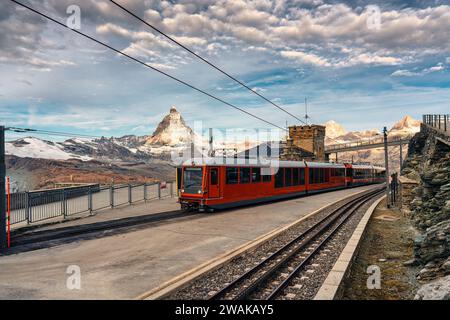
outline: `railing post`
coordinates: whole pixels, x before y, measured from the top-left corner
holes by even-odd
[[[148,197],[148,192],[147,183],[144,183],[144,202],[146,202]]]
[[[128,200],[129,204],[132,204],[132,189],[131,184],[128,184]]]
[[[93,210],[93,199],[92,188],[93,187],[89,186],[88,193],[88,209],[90,214],[92,214]]]
[[[448,115],[444,115],[444,131],[447,131],[447,127]]]
[[[441,129],[441,115],[438,115],[438,128]]]
[[[30,194],[29,192],[25,192],[26,198],[25,211],[26,209],[26,216],[27,224],[30,224],[31,222],[31,215],[30,198]]]
[[[161,182],[158,182],[157,187],[158,185],[158,199],[161,199]]]
[[[173,182],[171,182],[170,185],[170,195],[172,199],[173,197]]]
[[[66,194],[66,190],[63,189],[62,192],[62,211],[64,219],[66,219],[67,215],[67,209]]]
[[[112,184],[110,187],[110,204],[111,208],[114,208],[114,187]]]

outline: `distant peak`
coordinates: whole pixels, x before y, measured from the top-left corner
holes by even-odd
[[[339,136],[345,135],[347,132],[344,127],[335,121],[334,120],[330,120],[325,123],[326,131],[326,136],[330,138],[335,138]]]
[[[415,132],[416,130],[417,132],[420,127],[420,121],[416,120],[410,116],[409,115],[405,115],[401,120],[394,124],[391,130],[408,130],[408,129]]]
[[[170,113],[178,113],[178,111],[175,106],[172,106],[170,109]]]

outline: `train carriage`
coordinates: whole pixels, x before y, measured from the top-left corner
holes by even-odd
[[[356,166],[340,164],[297,161],[277,161],[277,166],[264,165],[260,164],[242,163],[244,159],[235,159],[236,163],[228,164],[223,164],[223,159],[206,158],[190,160],[183,165],[178,171],[179,183],[179,199],[182,209],[189,210],[209,211],[294,197],[314,193],[379,182],[382,181],[376,181],[374,171],[381,171],[371,166]],[[350,171],[351,176],[347,177]]]

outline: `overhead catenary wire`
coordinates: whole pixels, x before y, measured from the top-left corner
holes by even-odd
[[[241,81],[227,72],[207,60],[195,52],[178,41],[161,30],[140,17],[125,7],[113,0],[109,1],[146,25],[166,38],[190,53],[202,61],[218,71],[234,81],[254,94],[258,96],[277,108],[301,122],[307,124],[303,120],[272,101],[264,96]]]
[[[33,12],[61,26],[74,32],[111,50],[136,62],[161,74],[173,80],[190,88],[207,96],[228,106],[244,113],[252,117],[268,124],[282,130],[286,130],[286,129],[256,115],[230,103],[203,90],[192,85],[185,81],[175,77],[134,57],[123,52],[122,51],[111,46],[80,31],[71,28],[65,24],[33,8],[18,1],[14,0],[9,0],[16,4]]]
[[[16,133],[29,133],[46,135],[55,136],[67,137],[76,138],[96,139],[100,139],[105,137],[104,136],[100,136],[83,134],[67,132],[54,131],[39,129],[30,128],[16,127],[6,127],[5,130],[8,131]]]

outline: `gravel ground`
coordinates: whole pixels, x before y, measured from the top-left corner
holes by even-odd
[[[408,217],[404,217],[398,210],[392,210],[386,209],[385,200],[377,208],[368,224],[366,233],[361,245],[354,263],[350,270],[349,276],[344,283],[343,299],[359,300],[363,299],[378,300],[395,300],[412,299],[418,286],[415,275],[419,272],[417,267],[404,265],[404,262],[413,258],[413,243],[416,232],[411,223],[411,221]],[[368,275],[366,271],[369,265],[376,265],[380,267],[381,273],[381,289],[368,289],[366,283]],[[386,215],[395,219],[385,219]]]
[[[206,299],[237,278],[277,249],[294,239],[303,232],[349,200],[347,199],[325,209],[284,232],[280,235],[237,257],[217,269],[213,270],[198,278],[180,290],[170,294],[166,299]],[[350,237],[351,237],[352,231],[356,226],[372,201],[370,203],[362,206],[344,225],[342,230],[336,233],[319,253],[316,257],[310,260],[307,267],[304,271],[300,272],[294,283],[295,287],[286,288],[281,299],[312,299],[331,268]],[[292,265],[288,265],[285,272],[293,271]],[[354,196],[350,198],[351,200],[359,196]],[[259,298],[261,297],[255,296],[251,298]]]

